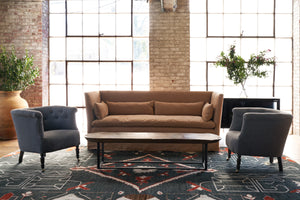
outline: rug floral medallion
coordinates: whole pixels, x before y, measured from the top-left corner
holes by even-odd
[[[25,153],[23,163],[17,164],[19,151],[0,158],[0,200],[42,199],[69,200],[86,200],[90,199],[101,200],[207,200],[255,200],[260,199],[265,200],[300,199],[300,166],[289,158],[283,157],[284,172],[278,172],[278,163],[269,164],[269,158],[244,156],[242,158],[241,169],[239,173],[235,173],[236,157],[233,153],[231,160],[226,161],[227,153],[223,147],[219,152],[208,152],[208,170],[201,170],[195,169],[199,165],[193,164],[182,164],[182,162],[201,162],[202,158],[198,153],[192,152],[142,152],[136,151],[124,152],[105,152],[104,157],[107,162],[104,169],[96,169],[96,152],[87,150],[85,146],[80,148],[80,163],[76,160],[74,148],[59,151],[47,154],[45,163],[46,167],[45,173],[41,171],[40,166],[39,154]],[[115,161],[124,161],[119,164]]]

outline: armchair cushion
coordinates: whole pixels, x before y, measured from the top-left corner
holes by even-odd
[[[213,107],[213,105],[208,103],[206,103],[203,108],[202,113],[202,118],[204,121],[208,121],[212,119],[213,115],[213,110],[214,112]]]

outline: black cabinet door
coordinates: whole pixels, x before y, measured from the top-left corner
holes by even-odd
[[[271,108],[280,110],[280,99],[276,98],[224,98],[223,105],[222,119],[221,124],[221,128],[229,128],[231,123],[232,117],[232,109],[235,107],[258,107]]]

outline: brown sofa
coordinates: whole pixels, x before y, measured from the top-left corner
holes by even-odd
[[[158,134],[168,134],[173,132],[192,133],[212,133],[219,135],[221,119],[223,99],[223,95],[215,92],[196,92],[174,91],[95,91],[85,93],[87,120],[87,133],[102,132],[159,132]],[[201,150],[201,144],[197,145],[183,144],[129,144],[124,143],[120,144],[106,144],[105,149],[122,150],[159,150],[182,151],[197,151]],[[217,151],[219,147],[218,143],[208,145],[210,151]],[[89,150],[97,145],[93,143],[88,143]]]

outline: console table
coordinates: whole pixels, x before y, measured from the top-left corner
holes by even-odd
[[[224,98],[223,103],[223,110],[222,115],[221,128],[229,128],[231,123],[232,117],[232,109],[235,107],[258,107],[271,108],[275,109],[280,110],[280,99],[278,98]]]

